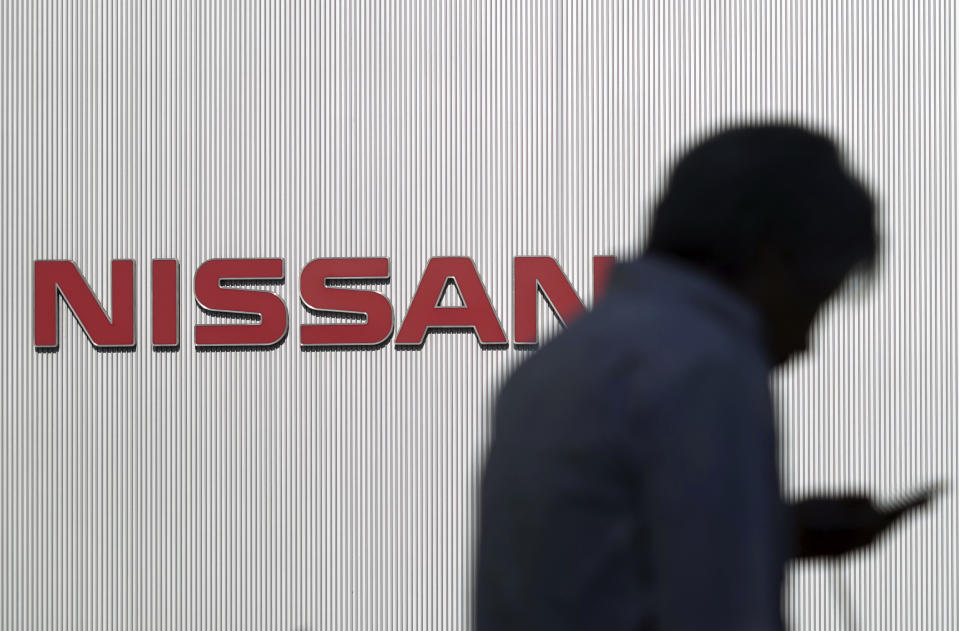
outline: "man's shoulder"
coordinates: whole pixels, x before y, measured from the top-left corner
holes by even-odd
[[[553,397],[564,387],[568,389],[567,396],[580,395],[614,386],[628,374],[633,379],[660,384],[694,376],[711,370],[766,377],[767,367],[758,332],[731,326],[709,311],[654,295],[612,291],[593,310],[586,313],[568,328],[526,358],[506,383],[520,390],[527,401],[539,389],[548,390]]]
[[[762,354],[758,331],[746,331],[732,327],[712,313],[688,304],[659,298],[653,295],[638,296],[624,293],[612,296],[586,318],[592,319],[591,328],[601,332],[606,347],[613,350],[680,364],[721,363],[740,363],[744,360],[761,360]]]

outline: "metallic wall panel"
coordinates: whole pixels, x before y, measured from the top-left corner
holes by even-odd
[[[301,352],[295,326],[317,319],[298,306],[298,271],[315,256],[391,256],[393,277],[385,289],[400,321],[430,256],[449,254],[472,256],[507,331],[512,331],[511,258],[525,253],[556,256],[581,294],[592,295],[591,255],[635,253],[670,162],[690,141],[728,121],[767,115],[800,119],[837,135],[881,202],[885,257],[876,284],[837,303],[821,321],[812,355],[774,378],[783,424],[783,464],[789,492],[826,487],[861,488],[889,496],[932,479],[956,479],[959,459],[957,430],[956,11],[952,1],[649,2],[84,2],[11,0],[1,3],[3,275],[5,290],[0,441],[1,627],[7,629],[469,629],[477,486],[495,391],[526,351],[481,350],[471,334],[433,334],[420,351]],[[959,629],[956,493],[885,540],[880,550],[831,569],[809,566],[791,571],[786,606],[795,629],[859,628]],[[192,273],[208,257],[283,256],[288,278],[277,290],[291,310],[291,336],[278,350],[198,354],[190,345],[193,323],[211,321],[191,301]],[[61,350],[39,354],[32,349],[32,261],[47,258],[73,258],[108,306],[110,259],[136,259],[139,349],[132,353],[97,353],[61,307]],[[149,260],[173,256],[181,262],[182,350],[155,354],[149,347]],[[540,325],[558,329],[543,307]]]

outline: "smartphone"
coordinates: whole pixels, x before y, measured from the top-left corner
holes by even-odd
[[[892,520],[896,519],[908,512],[916,510],[925,506],[935,499],[937,499],[943,495],[945,491],[945,485],[942,483],[937,483],[919,492],[909,494],[902,498],[892,503],[886,508],[882,509],[881,512]]]

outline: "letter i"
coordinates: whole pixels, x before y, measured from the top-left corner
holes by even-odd
[[[175,349],[179,347],[179,264],[177,260],[171,259],[153,259],[152,264],[152,343],[155,350],[160,348]]]

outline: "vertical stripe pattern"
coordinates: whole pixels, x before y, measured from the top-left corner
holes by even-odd
[[[8,0],[0,4],[2,269],[5,293],[0,409],[0,627],[7,629],[470,629],[478,483],[495,392],[528,351],[480,349],[472,333],[433,333],[421,350],[301,351],[297,326],[322,320],[298,304],[299,270],[314,257],[390,256],[392,280],[381,289],[392,302],[398,327],[430,256],[472,256],[506,332],[512,332],[512,256],[555,256],[582,297],[592,295],[591,255],[636,253],[671,161],[695,139],[730,122],[773,117],[802,121],[835,135],[880,202],[884,255],[875,284],[847,290],[818,323],[811,355],[773,378],[782,426],[784,482],[790,494],[822,488],[862,489],[886,497],[959,473],[957,418],[956,10],[951,0],[615,1],[334,2]],[[886,538],[879,550],[831,567],[792,568],[784,606],[795,629],[954,629],[959,627],[959,509],[954,493]],[[192,275],[203,260],[226,257],[282,257],[286,283],[274,288],[290,309],[291,335],[279,349],[198,354],[191,345],[193,325],[216,321],[192,301]],[[74,259],[109,310],[110,260],[136,259],[137,351],[96,353],[63,306],[58,353],[33,351],[33,260]],[[150,347],[150,260],[180,260],[180,351],[155,353]],[[540,329],[554,335],[560,328],[541,301]]]

